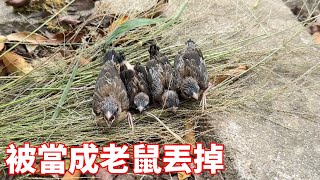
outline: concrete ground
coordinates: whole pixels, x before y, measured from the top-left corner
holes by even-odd
[[[239,59],[255,57],[250,62],[261,62],[260,67],[255,69],[252,74],[239,84],[239,89],[227,95],[237,100],[241,100],[240,104],[232,104],[224,109],[223,113],[209,113],[210,120],[216,139],[225,144],[227,169],[222,174],[223,179],[257,179],[261,180],[278,179],[320,179],[320,89],[319,85],[320,79],[318,47],[314,45],[311,37],[281,0],[191,0],[186,10],[182,15],[181,20],[190,22],[184,28],[177,31],[178,36],[174,36],[177,44],[183,43],[188,36],[202,43],[209,41],[219,44],[236,42],[252,37],[263,36],[267,37],[241,49],[243,53],[239,53]],[[170,0],[168,10],[164,13],[169,16],[175,13],[181,4],[182,0]],[[1,11],[0,19],[11,19],[14,23],[16,16],[11,16],[10,12]],[[140,1],[126,1],[130,7],[139,7]],[[211,96],[218,94],[217,89],[210,92]],[[259,55],[259,52],[268,52],[267,55]],[[1,1],[0,8],[4,10],[3,3]],[[117,7],[122,4],[118,0]],[[0,28],[1,33],[7,32]],[[5,22],[7,26],[11,22]]]
[[[231,96],[237,99],[241,99],[242,105],[231,105],[222,113],[209,114],[215,137],[226,146],[226,155],[227,169],[223,174],[224,179],[257,179],[261,180],[278,179],[319,179],[320,171],[320,87],[319,48],[315,46],[311,36],[307,32],[303,26],[298,22],[289,9],[281,0],[205,0],[197,1],[193,0],[181,19],[190,20],[192,16],[199,16],[199,19],[191,21],[181,34],[181,43],[188,36],[202,42],[211,41],[218,41],[235,42],[248,37],[276,34],[242,49],[242,51],[250,53],[261,51],[270,51],[269,55],[262,56],[254,61],[263,61],[261,68],[256,68],[255,73],[239,84],[239,90],[233,92],[238,94]],[[171,1],[170,10],[174,11],[182,1]],[[225,39],[218,34],[227,34],[238,29],[238,33]],[[219,94],[216,89],[209,93]],[[248,58],[253,56],[242,56]],[[249,18],[250,23],[246,24]]]

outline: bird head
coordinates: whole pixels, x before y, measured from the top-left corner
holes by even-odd
[[[134,103],[137,109],[141,114],[145,109],[146,111],[146,109],[149,104],[149,96],[143,92],[141,92],[137,94],[134,98]]]
[[[164,108],[169,108],[167,109],[175,113],[177,110],[180,103],[178,94],[175,91],[171,90],[167,90],[163,93],[162,98],[162,104]]]
[[[109,49],[106,54],[105,54],[103,58],[103,62],[105,63],[109,61],[112,61],[116,63],[117,64],[123,64],[123,63],[125,60],[125,56],[123,52],[118,52],[112,48],[113,49]]]
[[[190,48],[195,48],[195,46],[196,46],[194,41],[190,39],[186,42],[187,47]]]
[[[125,56],[123,52],[120,52],[116,54],[115,57],[115,61],[119,64],[123,64],[123,63],[125,60]]]
[[[121,111],[121,108],[118,103],[114,98],[108,98],[104,101],[103,101],[101,110],[103,114],[103,117],[106,122],[109,128],[111,126],[114,121],[118,116]]]
[[[193,78],[191,77],[189,77],[183,80],[181,91],[182,95],[182,96],[188,99],[192,98],[196,100],[200,99],[199,98],[200,88],[197,81]]]
[[[150,45],[149,51],[150,57],[157,56],[159,52],[159,48],[160,49],[156,44],[151,44],[153,45]]]

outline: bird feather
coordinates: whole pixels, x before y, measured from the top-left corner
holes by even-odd
[[[93,98],[93,107],[94,111],[97,115],[101,113],[101,102],[105,100],[108,97],[112,97],[118,101],[119,107],[121,107],[121,110],[128,110],[129,108],[129,100],[128,98],[126,89],[119,75],[114,62],[112,61],[107,61],[103,66],[98,76],[96,83],[95,92]]]

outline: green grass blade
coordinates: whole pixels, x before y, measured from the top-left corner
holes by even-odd
[[[124,23],[118,27],[117,28],[113,33],[109,36],[108,37],[104,43],[104,46],[110,45],[112,42],[113,41],[118,38],[125,34],[127,32],[136,28],[145,26],[159,23],[160,22],[164,22],[168,19],[164,18],[149,19],[139,18],[141,19],[136,19],[130,20]]]
[[[54,112],[52,117],[51,120],[55,120],[58,116],[60,112],[69,92],[73,81],[77,73],[77,72],[79,65],[79,61],[78,59],[73,69],[72,73],[68,82],[58,103],[57,107]]]
[[[155,34],[159,33],[175,23],[180,17],[182,13],[183,13],[187,6],[189,1],[187,0],[181,5],[181,6],[178,12],[171,18],[170,19],[170,20],[159,28],[155,33]]]

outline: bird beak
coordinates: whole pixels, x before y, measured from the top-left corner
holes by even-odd
[[[142,113],[144,109],[142,106],[140,106],[136,109],[138,109],[140,113]]]
[[[108,127],[110,128],[115,119],[115,118],[112,114],[112,113],[108,111],[105,115],[105,121]]]
[[[199,98],[199,94],[197,93],[193,93],[192,98],[195,98],[193,99],[198,100]]]
[[[107,121],[108,120],[110,120],[112,116],[112,114],[109,110],[106,114]]]
[[[173,106],[171,109],[172,112],[175,113],[177,112],[178,107]]]

